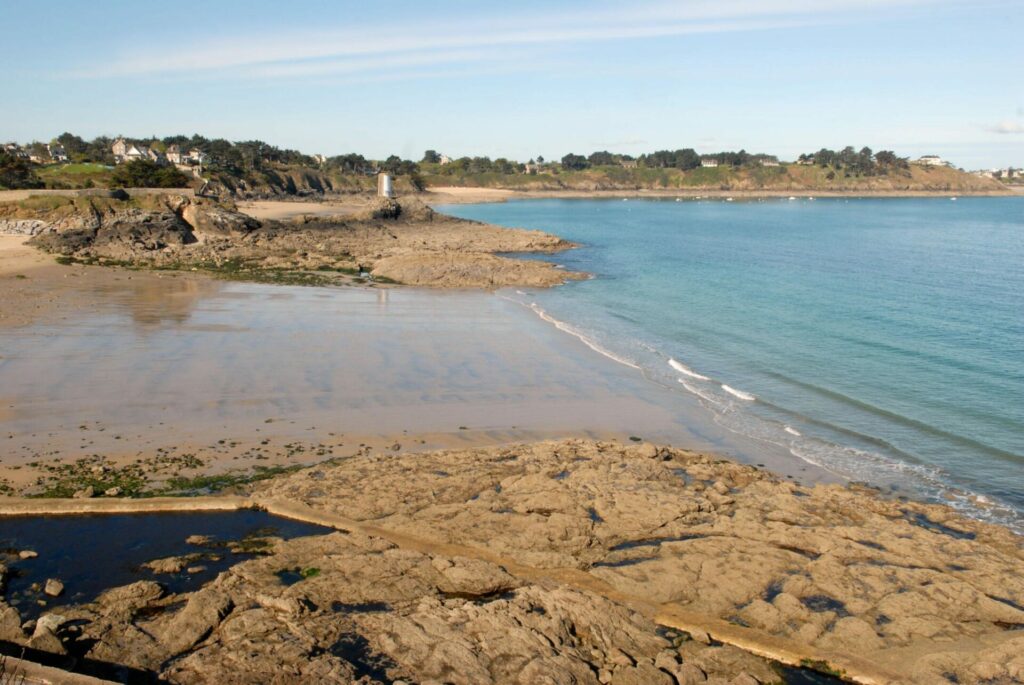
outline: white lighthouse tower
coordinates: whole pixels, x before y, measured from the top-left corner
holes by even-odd
[[[377,192],[379,197],[388,198],[392,198],[394,195],[392,180],[391,176],[387,173],[380,173],[378,176],[378,187]]]

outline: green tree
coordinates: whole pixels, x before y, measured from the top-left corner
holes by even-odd
[[[116,167],[112,176],[113,185],[123,187],[174,188],[189,187],[189,178],[174,166],[161,166],[149,160],[135,160]]]
[[[422,161],[424,163],[428,163],[435,164],[441,162],[441,155],[434,150],[430,149],[425,151]]]
[[[88,161],[87,156],[88,145],[83,139],[78,136],[67,132],[65,132],[55,139],[55,142],[63,147],[70,159],[75,162]]]
[[[561,163],[563,168],[567,170],[582,170],[588,168],[590,164],[585,156],[570,153],[562,157]]]
[[[27,160],[13,156],[4,151],[0,151],[0,187],[7,189],[26,189],[40,188],[45,185],[37,176],[33,167]]]

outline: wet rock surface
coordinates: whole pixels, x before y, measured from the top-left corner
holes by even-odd
[[[631,683],[780,683],[780,673],[751,650],[882,683],[1015,683],[1024,677],[1024,561],[1019,538],[1002,528],[960,518],[947,507],[884,499],[868,488],[793,485],[756,469],[677,449],[575,440],[414,455],[386,454],[345,459],[263,483],[252,498],[270,508],[283,507],[344,529],[326,535],[271,541],[264,556],[235,565],[197,591],[168,595],[156,581],[111,590],[92,603],[60,608],[61,626],[35,636],[21,630],[0,609],[0,629],[20,640],[160,674],[167,681],[185,683],[274,682]]]

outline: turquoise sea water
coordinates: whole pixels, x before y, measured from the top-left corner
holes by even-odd
[[[695,396],[729,429],[778,446],[846,477],[949,502],[973,514],[1020,525],[1024,508],[1024,198],[818,199],[745,201],[643,200],[535,200],[439,208],[448,213],[502,225],[541,229],[582,244],[581,248],[552,257],[570,269],[590,272],[596,278],[548,291],[509,294],[617,361],[635,366],[649,378]]]

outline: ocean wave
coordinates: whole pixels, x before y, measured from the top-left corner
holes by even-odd
[[[711,380],[708,377],[697,373],[674,359],[671,358],[667,361],[669,366],[678,372],[693,378],[706,381]]]
[[[723,405],[721,400],[708,393],[701,390],[690,383],[685,379],[679,377],[678,382],[683,385],[685,389],[716,407],[722,407]]]
[[[790,434],[797,437],[801,437],[802,434],[798,431],[790,426],[786,425],[784,428],[785,431]]]
[[[531,303],[529,306],[541,319],[553,325],[558,329],[575,337],[591,349],[600,354],[618,363],[637,370],[641,370],[637,364],[608,350],[579,331],[572,326],[551,316],[535,303]]]
[[[740,399],[747,401],[752,401],[757,400],[755,396],[751,394],[731,387],[722,383],[721,388],[730,394]]]

